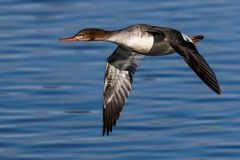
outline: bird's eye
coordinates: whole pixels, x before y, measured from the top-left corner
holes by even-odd
[[[84,32],[82,35],[81,33],[81,36],[85,36]]]

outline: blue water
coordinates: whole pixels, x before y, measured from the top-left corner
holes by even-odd
[[[0,128],[0,159],[65,159],[130,159],[197,160],[240,160],[240,24],[240,1],[218,0],[194,0],[173,1],[165,0],[132,1],[126,0],[116,1],[104,0],[100,1],[78,0],[59,1],[15,0],[0,0]],[[199,79],[178,54],[159,57],[146,57],[135,75],[131,93],[113,132],[108,136],[102,137],[102,98],[104,75],[106,59],[114,50],[117,46],[108,42],[59,42],[59,38],[66,38],[74,35],[80,30],[86,28],[100,28],[108,30],[120,29],[135,24],[141,23],[174,28],[188,35],[204,35],[205,39],[197,43],[198,50],[215,72],[222,90],[222,96],[218,95],[212,91]]]

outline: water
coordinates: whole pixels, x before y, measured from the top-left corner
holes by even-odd
[[[233,160],[240,159],[240,55],[240,1],[219,0],[209,1],[198,0],[192,1],[187,0],[181,1],[155,0],[131,2],[127,0],[115,1],[106,0],[98,1],[81,0],[59,1],[1,0],[0,5],[0,76],[0,159],[125,159],[216,160]],[[82,28],[102,28],[108,30],[120,29],[138,23],[170,27],[180,30],[190,36],[200,34],[204,35],[205,39],[197,43],[197,48],[216,73],[222,92],[220,96],[211,91],[191,70],[178,54],[160,57],[146,57],[135,76],[131,93],[116,126],[110,136],[102,137],[102,96],[104,75],[106,59],[115,49],[117,45],[106,42],[59,42],[58,39],[72,36]]]

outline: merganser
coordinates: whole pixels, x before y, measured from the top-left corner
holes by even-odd
[[[215,74],[203,57],[198,52],[194,44],[205,37],[201,35],[191,36],[189,37],[183,33],[182,33],[177,30],[170,28],[154,26],[143,24],[136,24],[138,25],[133,25],[120,30],[110,31],[106,31],[102,29],[88,28],[90,29],[84,29],[80,31],[73,37],[62,39],[59,41],[109,41],[118,44],[118,46],[114,52],[107,58],[103,96],[103,135],[107,132],[107,136],[112,130],[113,126],[115,127],[117,121],[129,95],[131,88],[134,74],[139,66],[145,55],[148,56],[159,56],[171,54],[176,52],[182,56],[185,61],[205,84],[214,91],[219,94],[222,94]]]

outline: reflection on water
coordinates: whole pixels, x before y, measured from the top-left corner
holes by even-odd
[[[206,160],[219,159],[223,160],[239,158],[240,108],[239,44],[240,40],[239,17],[240,1],[230,2],[225,0],[219,1],[161,1],[151,0],[147,2],[141,0],[136,2],[122,1],[74,1],[27,1],[3,0],[0,4],[1,9],[0,24],[0,75],[0,138],[0,159],[78,159],[178,159],[185,160],[202,159]],[[115,44],[104,42],[82,42],[60,43],[58,39],[72,35],[84,28],[102,28],[108,30],[120,29],[138,23],[170,27],[177,29],[188,35],[202,34],[206,38],[197,44],[198,50],[215,72],[222,90],[223,95],[219,96],[210,90],[193,72],[177,54],[159,57],[147,57],[135,74],[132,90],[114,132],[109,137],[102,137],[102,94],[106,59],[116,48]]]

